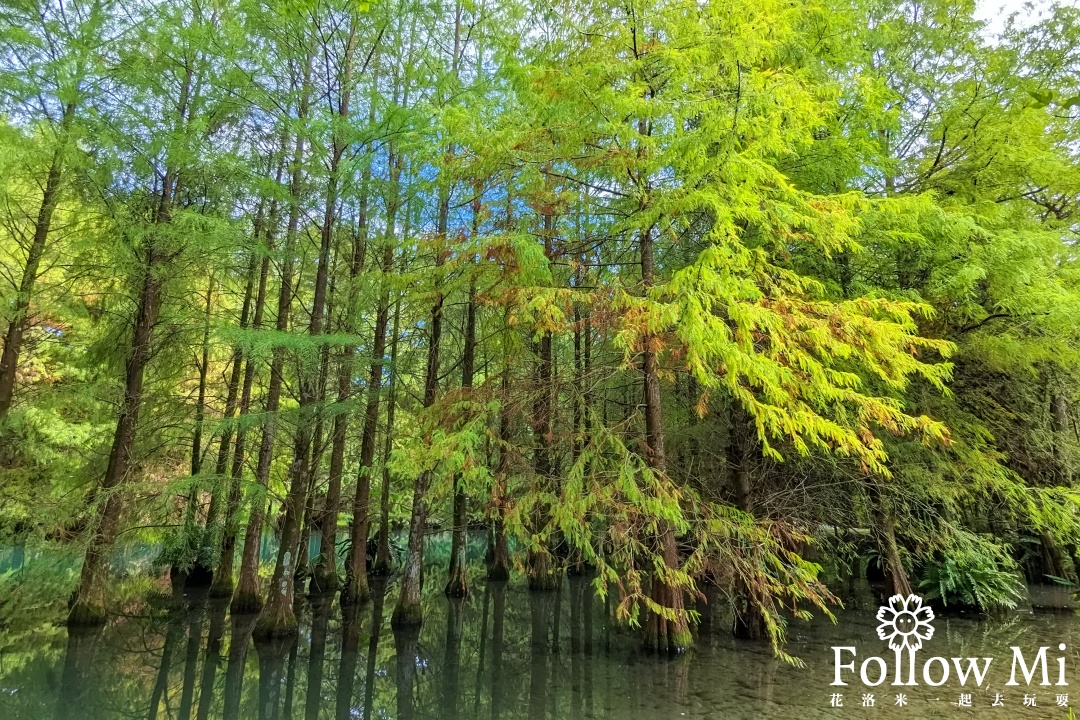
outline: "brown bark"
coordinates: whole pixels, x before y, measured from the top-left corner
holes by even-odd
[[[871,496],[874,507],[875,528],[879,549],[879,555],[885,577],[885,590],[887,596],[898,595],[906,596],[912,594],[912,588],[900,556],[893,517],[876,486],[872,485]]]
[[[467,498],[463,489],[460,476],[455,476],[453,484],[452,537],[448,578],[444,591],[448,597],[462,598],[468,595],[466,547],[467,541]],[[476,343],[476,294],[475,283],[471,283],[466,308],[465,336],[463,344],[461,385],[465,393],[472,389],[473,383]],[[478,234],[480,203],[480,193],[477,187],[473,208],[473,237]]]
[[[736,507],[746,513],[752,513],[752,465],[754,454],[757,449],[757,439],[750,415],[735,401],[731,409],[727,458],[730,476],[732,480]],[[732,632],[735,637],[751,640],[763,639],[768,634],[760,602],[771,602],[770,599],[760,597],[741,579],[736,582],[735,595],[735,614],[733,620]]]
[[[418,476],[414,485],[413,500],[405,562],[399,599],[392,617],[392,625],[397,628],[420,624],[422,620],[421,602],[423,547],[427,516],[427,494],[433,474],[432,470],[423,470]],[[424,407],[429,409],[435,402],[438,391],[438,379],[444,297],[437,284],[430,319],[430,328],[425,378]],[[439,204],[438,225],[438,236],[445,244],[449,209],[449,188],[444,188]],[[436,249],[436,273],[440,273],[444,260],[445,247],[441,243]]]
[[[331,457],[328,478],[328,486],[322,516],[319,524],[321,533],[320,555],[312,574],[309,592],[313,594],[334,591],[339,583],[336,546],[341,485],[344,466],[344,456],[349,417],[348,413],[340,409],[334,417]],[[359,277],[363,269],[366,254],[367,224],[367,195],[370,182],[370,163],[363,174],[358,227],[353,234],[352,253],[349,265],[349,285],[342,320],[346,332],[355,332],[354,309],[358,295]],[[337,404],[342,407],[351,397],[355,348],[347,347],[340,354],[338,366],[337,389]]]
[[[391,151],[390,164],[391,191],[387,209],[387,223],[381,263],[382,285],[376,316],[372,345],[372,363],[369,371],[357,481],[352,510],[349,551],[346,564],[346,585],[341,598],[342,603],[354,603],[366,600],[370,595],[367,576],[367,545],[370,522],[370,496],[371,476],[373,472],[378,419],[390,301],[389,277],[393,271],[394,253],[393,239],[395,228],[398,193],[397,185],[400,175],[400,161]]]
[[[256,625],[255,635],[261,638],[294,635],[298,628],[293,606],[296,566],[300,552],[307,553],[307,545],[300,546],[303,515],[305,511],[309,479],[307,465],[312,439],[312,421],[317,411],[318,393],[318,377],[301,367],[299,398],[300,418],[293,451],[293,458],[277,559],[266,604]],[[311,316],[308,331],[309,337],[316,338],[322,334],[327,301],[327,290],[337,195],[338,167],[344,148],[343,142],[335,136],[320,245]],[[355,22],[351,26],[346,54],[343,87],[348,89],[349,67],[355,42]],[[315,43],[313,34],[304,79],[304,104],[310,92],[311,72]],[[342,94],[341,111],[344,117],[348,114],[348,90]]]
[[[108,555],[118,532],[122,506],[123,486],[131,469],[133,451],[142,403],[144,372],[151,356],[153,331],[159,313],[164,276],[161,267],[167,259],[156,247],[155,238],[151,237],[143,260],[141,284],[130,351],[126,362],[124,392],[107,466],[97,496],[105,499],[97,525],[92,528],[78,585],[70,604],[68,625],[88,625],[104,623],[106,617],[106,587],[108,572]],[[155,224],[161,227],[168,222],[172,202],[178,183],[175,172],[169,170],[165,175],[157,204]],[[181,108],[187,105],[182,99]]]
[[[4,422],[13,402],[18,363],[24,334],[29,324],[29,309],[41,262],[46,247],[54,213],[59,201],[68,131],[74,118],[75,103],[67,103],[60,125],[60,137],[47,174],[42,197],[34,227],[34,233],[23,270],[13,312],[4,337],[4,345],[0,357],[0,426]]]
[[[222,481],[228,471],[228,463],[234,432],[231,426],[227,426],[220,438],[214,473],[215,475],[210,503],[204,527],[206,535],[217,545],[219,541],[217,524],[224,498],[221,490],[229,488]],[[227,385],[227,397],[222,419],[226,423],[232,419],[236,411],[243,371],[244,358],[242,350],[239,346],[234,348],[230,363],[230,375]],[[250,256],[240,315],[239,328],[247,329],[250,319],[251,308],[255,287],[257,263],[257,254],[253,251]],[[259,238],[262,221],[262,208],[260,207],[256,221],[254,239]]]
[[[508,580],[510,575],[508,550],[504,517],[507,498],[507,482],[509,470],[509,444],[511,439],[509,398],[510,384],[510,361],[508,353],[504,358],[501,385],[501,397],[499,439],[499,459],[494,474],[491,504],[492,526],[491,542],[492,542],[491,562],[488,569],[488,579],[499,581]]]
[[[390,362],[391,372],[387,396],[386,429],[384,435],[383,460],[383,471],[380,504],[380,527],[377,540],[377,550],[373,573],[380,576],[389,575],[392,569],[389,545],[389,524],[391,477],[389,461],[393,445],[393,434],[396,399],[397,373],[396,367],[400,318],[400,297],[396,302],[391,341]]]
[[[690,646],[692,641],[685,609],[682,589],[669,583],[658,574],[651,579],[651,599],[664,610],[664,615],[649,611],[645,626],[644,646],[648,649],[659,652],[682,652]],[[650,332],[643,335],[642,364],[643,391],[645,404],[645,425],[647,460],[651,468],[661,475],[667,472],[662,421],[659,371],[655,344],[657,340]],[[654,277],[652,228],[646,228],[640,236],[640,253],[643,288],[646,294],[653,284]],[[674,531],[669,523],[662,523],[657,538],[664,565],[671,570],[678,569],[679,562]]]
[[[238,516],[241,498],[241,483],[246,452],[246,430],[242,425],[237,428],[233,452],[231,477],[225,511],[218,563],[210,591],[211,597],[230,597],[233,593],[233,572],[238,525]],[[261,262],[251,330],[256,331],[261,329],[264,313],[269,270],[269,254],[264,253]],[[246,360],[238,411],[238,416],[242,419],[249,413],[256,363],[250,355]],[[267,247],[272,247],[273,228],[276,221],[276,202],[271,208],[269,229],[267,233]],[[279,166],[278,181],[281,177],[281,166]]]
[[[300,199],[302,191],[305,141],[303,131],[298,131],[294,140],[289,193],[289,216],[282,258],[282,266],[277,309],[277,330],[282,333],[288,330],[292,301],[295,246],[301,214]],[[262,606],[258,578],[258,565],[264,519],[263,498],[258,495],[253,500],[248,525],[246,530],[239,582],[233,597],[232,608],[233,613],[258,611]],[[268,485],[276,428],[276,414],[279,408],[285,357],[285,347],[277,346],[273,348],[265,409],[268,417],[263,432],[256,471],[256,481],[262,490]],[[311,74],[314,55],[313,39],[309,45],[298,112],[298,118],[302,124],[307,119],[311,90]],[[288,553],[290,579],[292,574],[293,548],[284,545],[284,536],[279,554]]]

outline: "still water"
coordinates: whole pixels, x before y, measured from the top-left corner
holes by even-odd
[[[250,718],[254,719],[379,718],[449,720],[600,718],[616,720],[703,718],[956,718],[1070,717],[1058,697],[1074,689],[1080,705],[1080,619],[1066,606],[1068,597],[1042,591],[1041,610],[1025,610],[994,621],[962,617],[936,618],[934,635],[918,656],[929,655],[994,658],[982,689],[969,689],[972,708],[959,706],[961,689],[954,677],[942,687],[863,688],[854,674],[847,688],[833,688],[833,645],[856,646],[860,660],[875,654],[891,662],[892,654],[875,635],[877,600],[864,582],[847,586],[836,625],[822,619],[791,624],[788,649],[806,664],[795,668],[776,659],[767,645],[733,640],[721,602],[703,606],[696,647],[684,656],[664,660],[637,653],[637,637],[609,621],[610,611],[584,578],[568,578],[558,593],[531,593],[518,583],[490,583],[476,577],[467,601],[449,601],[441,595],[442,579],[435,572],[428,578],[424,626],[416,633],[394,633],[389,625],[397,584],[376,583],[374,600],[353,610],[302,600],[299,638],[266,646],[250,641],[251,618],[229,617],[225,607],[195,595],[159,598],[132,606],[97,634],[70,634],[56,623],[0,636],[0,719],[80,720]],[[1071,687],[1031,687],[1034,705],[1024,706],[1024,688],[1007,687],[1012,646],[1035,649],[1050,644],[1050,681],[1056,680],[1056,657],[1065,655]],[[897,690],[904,690],[906,705],[896,705]],[[1004,706],[991,706],[999,692]],[[843,707],[833,707],[838,690]],[[874,706],[863,705],[872,691]]]

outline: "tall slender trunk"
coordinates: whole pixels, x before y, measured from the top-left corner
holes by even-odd
[[[351,396],[355,349],[351,346],[343,349],[338,361],[337,394],[338,411],[334,416],[331,457],[328,478],[328,487],[320,527],[321,534],[320,555],[312,574],[309,592],[315,594],[334,591],[339,585],[336,547],[341,484],[343,473],[346,438],[350,415],[342,408]],[[361,185],[358,226],[353,235],[352,252],[349,268],[349,285],[342,319],[344,332],[356,332],[355,309],[357,302],[360,276],[363,270],[367,246],[367,209],[371,172],[370,162],[364,169]]]
[[[370,520],[370,484],[373,471],[376,439],[390,301],[389,278],[393,270],[394,256],[394,237],[398,196],[398,183],[401,168],[400,159],[391,152],[390,163],[390,199],[387,205],[387,219],[381,264],[381,291],[376,317],[372,345],[372,361],[368,378],[360,456],[355,494],[353,501],[349,551],[346,563],[346,586],[340,599],[344,604],[365,601],[370,595],[367,576],[367,545]]]
[[[550,330],[544,330],[538,342],[538,363],[536,367],[535,380],[537,394],[534,406],[536,447],[534,453],[534,470],[539,491],[543,493],[551,492],[554,479],[553,457],[553,419],[555,399],[554,382],[554,359],[553,336]],[[562,570],[553,554],[550,534],[551,509],[542,503],[537,508],[532,519],[532,532],[545,540],[544,546],[537,548],[530,548],[527,559],[528,571],[528,585],[531,590],[550,591],[558,589],[562,579]],[[550,213],[543,216],[544,252],[549,261],[555,258],[554,235],[554,218]]]
[[[256,625],[255,635],[262,638],[294,635],[298,628],[293,606],[295,575],[303,514],[305,510],[308,481],[307,466],[311,445],[314,415],[317,411],[317,381],[310,369],[301,367],[299,386],[299,417],[293,452],[293,460],[289,475],[289,485],[284,504],[285,513],[281,528],[279,549],[266,604]],[[329,272],[331,243],[337,196],[337,168],[343,149],[336,140],[328,185],[327,197],[308,335],[313,339],[322,334]],[[315,47],[314,32],[310,41],[304,79],[303,108],[306,117],[306,106],[310,93],[312,63]],[[349,47],[355,44],[354,35],[350,32]]]
[[[238,516],[241,498],[241,482],[246,454],[246,430],[242,421],[250,409],[252,390],[257,363],[250,353],[246,359],[238,412],[241,422],[237,428],[232,460],[232,467],[217,566],[210,590],[210,597],[230,597],[233,593],[233,572],[238,525]],[[276,202],[271,207],[269,228],[267,232],[267,251],[263,255],[259,270],[258,286],[254,307],[254,314],[251,324],[251,331],[258,331],[262,328],[269,272],[269,251],[272,246],[274,226],[276,222]],[[280,183],[282,168],[280,164],[277,178]]]
[[[422,620],[421,599],[423,563],[423,547],[427,516],[427,494],[434,471],[429,469],[419,472],[414,485],[413,500],[405,562],[399,599],[392,617],[392,625],[396,628],[420,624]],[[428,409],[435,403],[437,396],[444,296],[441,290],[439,275],[443,266],[449,213],[449,187],[444,185],[439,202],[437,233],[439,244],[435,249],[436,256],[435,267],[435,297],[430,316],[430,332],[427,355],[423,406]]]
[[[207,287],[204,310],[204,326],[201,347],[201,354],[197,361],[199,376],[190,462],[192,480],[186,501],[184,523],[182,533],[188,544],[198,535],[198,541],[201,545],[202,528],[198,521],[202,487],[199,476],[201,470],[203,455],[202,435],[205,416],[206,396],[209,366],[210,332],[213,295],[215,280],[212,272]],[[181,568],[174,564],[171,570],[172,574],[181,574],[184,578],[184,584],[193,587],[208,587],[212,579],[212,569],[199,562],[195,557],[190,568]]]
[[[228,487],[222,482],[228,470],[228,462],[232,441],[235,433],[231,425],[227,425],[221,434],[215,466],[211,499],[204,527],[206,537],[212,546],[217,547],[219,541],[217,524],[224,498],[222,491]],[[230,363],[230,376],[228,381],[226,402],[222,417],[224,423],[231,421],[236,411],[243,371],[244,357],[242,349],[239,345],[234,348]],[[251,308],[255,288],[257,263],[257,253],[253,250],[250,255],[247,271],[239,324],[240,330],[246,330],[250,321]],[[262,209],[260,208],[256,222],[255,240],[259,238],[259,228],[262,224]]]
[[[727,460],[730,477],[732,481],[735,506],[743,512],[752,513],[753,509],[752,489],[753,457],[758,448],[756,433],[751,416],[734,400],[730,415]],[[768,636],[762,606],[771,604],[771,598],[764,596],[740,580],[736,585],[734,599],[733,635],[742,639],[759,640]]]
[[[399,297],[395,303],[394,320],[391,339],[390,364],[391,372],[388,388],[386,422],[384,437],[382,484],[380,502],[380,527],[377,540],[377,551],[373,573],[380,576],[389,575],[392,569],[389,544],[389,525],[391,477],[389,461],[393,445],[393,433],[396,398],[398,337],[399,333],[401,302]]]
[[[294,144],[289,195],[289,217],[282,257],[282,264],[277,311],[277,330],[282,333],[288,330],[293,293],[293,278],[295,247],[302,210],[300,203],[303,184],[303,159],[305,144],[303,125],[308,115],[311,89],[311,76],[314,57],[314,39],[309,44],[298,111],[299,122]],[[258,578],[258,565],[264,519],[263,498],[260,493],[254,497],[245,537],[239,582],[233,597],[232,612],[254,612],[262,607]],[[268,417],[264,427],[256,471],[256,480],[261,490],[265,490],[268,484],[276,429],[276,414],[279,408],[286,350],[282,345],[273,347],[265,409]],[[291,578],[293,548],[285,545],[283,536],[279,554],[289,553],[289,574]]]
[[[656,604],[672,613],[671,618],[651,611],[645,625],[644,645],[647,649],[663,652],[681,652],[692,644],[682,589],[669,583],[661,574],[654,574],[651,580],[651,597]],[[659,474],[667,473],[662,420],[659,371],[652,333],[645,333],[642,342],[642,372],[645,415],[647,460],[651,468]],[[643,289],[646,294],[654,281],[654,269],[652,227],[642,231],[640,238],[640,257]],[[670,523],[660,523],[657,541],[664,565],[669,570],[677,570],[679,563],[675,535]]]
[[[106,618],[106,587],[108,571],[108,552],[117,536],[122,508],[123,486],[131,469],[132,457],[142,402],[144,373],[151,356],[153,331],[159,313],[164,275],[160,267],[168,259],[159,250],[153,232],[145,253],[133,335],[125,370],[124,392],[107,466],[97,497],[104,498],[99,520],[91,531],[78,586],[71,601],[68,625],[102,624]],[[158,228],[168,223],[173,197],[178,185],[175,171],[166,171],[157,205],[155,224]]]
[[[499,459],[495,470],[491,501],[492,529],[492,557],[488,572],[488,579],[495,581],[508,580],[510,575],[508,550],[505,527],[505,509],[508,492],[507,484],[510,465],[510,455],[509,446],[511,438],[511,414],[509,405],[510,395],[510,359],[508,351],[504,356],[504,363],[501,378],[499,440]]]
[[[29,324],[29,309],[41,262],[46,247],[54,213],[59,200],[64,168],[64,156],[67,146],[68,131],[73,121],[76,105],[70,101],[66,106],[60,125],[60,133],[47,175],[34,228],[34,233],[23,270],[13,312],[4,337],[4,345],[0,357],[0,426],[2,426],[13,403],[18,364],[24,334]]]
[[[198,365],[199,375],[190,465],[192,477],[198,475],[201,470],[202,460],[202,434],[205,416],[206,396],[209,359],[209,347],[213,292],[215,281],[213,274],[211,273],[207,289],[204,312],[204,327],[201,348],[201,354]]]
[[[449,597],[465,597],[468,593],[466,548],[467,540],[467,498],[463,489],[460,475],[455,475],[453,483],[453,499],[452,538],[448,579],[444,592]],[[470,282],[466,311],[465,335],[463,343],[461,384],[464,394],[472,390],[473,382],[476,345],[476,318],[477,306],[475,281]],[[475,239],[479,231],[480,201],[480,188],[477,182],[472,209],[472,234]]]

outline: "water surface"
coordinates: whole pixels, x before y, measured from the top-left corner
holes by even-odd
[[[301,631],[294,641],[258,645],[250,640],[251,617],[229,617],[224,606],[196,595],[158,598],[135,606],[97,633],[69,633],[60,625],[48,624],[0,636],[0,718],[106,720],[133,718],[205,719],[378,718],[450,720],[599,718],[617,720],[700,718],[956,718],[1068,717],[1057,697],[1073,688],[1033,688],[1035,707],[1023,706],[1023,688],[1007,688],[1011,646],[1053,645],[1052,657],[1064,654],[1080,700],[1080,621],[1071,610],[1026,611],[993,621],[971,617],[937,618],[935,635],[922,652],[945,656],[995,657],[984,688],[964,691],[954,680],[939,688],[903,688],[907,705],[896,706],[896,687],[863,688],[854,675],[848,688],[833,688],[833,645],[857,646],[860,656],[892,656],[875,634],[877,601],[865,583],[849,586],[836,625],[824,619],[791,624],[788,650],[806,664],[795,668],[776,659],[768,645],[732,640],[722,603],[703,607],[696,648],[681,657],[660,659],[638,653],[638,637],[609,621],[611,608],[595,596],[587,578],[568,578],[557,593],[531,593],[518,583],[489,583],[477,577],[467,601],[449,601],[441,595],[442,579],[432,572],[426,587],[425,622],[417,633],[394,633],[389,625],[397,584],[375,583],[375,599],[354,609],[304,599],[299,606]],[[1062,594],[1042,591],[1035,604],[1050,608],[1064,605]],[[972,708],[958,706],[961,692],[971,692]],[[991,707],[995,694],[1002,693],[1004,707]],[[864,693],[874,693],[874,706],[864,706]],[[1068,644],[1066,653],[1055,652],[1059,641]],[[833,707],[839,689],[844,707]]]

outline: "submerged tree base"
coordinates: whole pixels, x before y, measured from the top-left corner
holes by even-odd
[[[219,573],[215,575],[208,594],[211,599],[223,599],[232,597],[234,590],[233,580],[231,574]]]
[[[107,620],[107,614],[105,602],[100,599],[92,600],[77,597],[70,607],[66,625],[70,628],[93,628],[103,626]]]
[[[410,602],[400,601],[395,609],[391,619],[391,626],[396,629],[416,628],[423,624],[423,614],[421,606],[419,602]]]
[[[308,594],[312,596],[321,596],[331,594],[337,590],[341,584],[340,579],[335,570],[329,570],[320,564],[316,566],[311,575],[308,590]]]
[[[253,637],[259,640],[266,640],[288,638],[297,634],[299,628],[296,616],[290,607],[283,606],[276,610],[268,608],[259,616],[253,631]]]
[[[259,594],[258,589],[246,588],[242,585],[235,590],[230,607],[231,612],[235,614],[244,614],[259,613],[263,607],[263,602]]]
[[[464,567],[459,567],[452,572],[448,581],[444,589],[444,594],[450,598],[463,598],[467,596],[469,591]]]
[[[353,578],[347,578],[345,586],[342,590],[340,601],[343,606],[348,605],[357,605],[368,601],[371,597],[370,587],[366,575]]]

